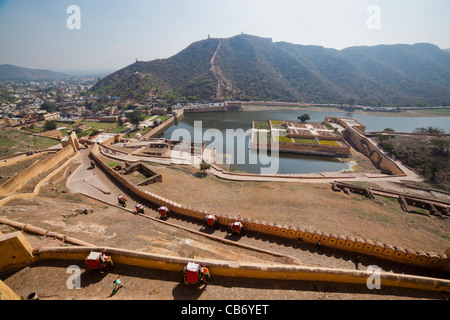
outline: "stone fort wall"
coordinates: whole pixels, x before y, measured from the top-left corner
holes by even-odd
[[[8,258],[9,262],[0,261],[0,270],[9,270],[33,264],[40,261],[67,261],[71,264],[83,263],[91,251],[103,250],[106,254],[111,256],[114,262],[122,265],[178,272],[193,259],[166,256],[113,248],[88,246],[80,247],[61,247],[33,249],[21,233],[22,232],[0,236],[0,251],[4,257]],[[197,262],[207,265],[211,273],[215,276],[237,277],[259,279],[317,281],[363,285],[367,285],[368,277],[373,276],[371,272],[360,270],[351,270],[276,264],[269,265],[256,263],[234,262],[206,259],[196,260]],[[380,282],[385,286],[442,292],[450,291],[450,280],[399,274],[395,274],[388,272],[379,272]],[[0,295],[7,299],[20,299],[8,286],[0,282]]]
[[[73,155],[74,151],[72,145],[68,145],[50,157],[42,161],[38,160],[36,161],[29,167],[24,171],[20,173],[17,173],[10,178],[1,185],[0,186],[0,196],[6,196],[11,194],[23,187],[29,180],[46,171],[53,168],[57,165],[62,161]]]
[[[290,240],[297,240],[312,244],[320,244],[324,246],[350,252],[373,256],[384,259],[415,266],[440,269],[450,271],[450,260],[446,253],[438,254],[431,252],[424,252],[383,243],[357,237],[348,236],[314,230],[305,229],[301,227],[290,226],[275,224],[270,222],[260,221],[234,216],[223,215],[218,217],[218,221],[220,225],[226,227],[234,221],[241,221],[246,231],[256,233],[278,237]],[[179,215],[198,220],[203,221],[206,216],[213,213],[192,208],[178,203],[143,189],[135,185],[123,176],[112,169],[101,158],[98,144],[96,144],[91,151],[91,157],[121,185],[139,197],[159,206],[166,206],[170,211]]]
[[[395,162],[378,149],[376,145],[365,136],[364,137],[365,126],[359,123],[353,126],[351,126],[340,118],[327,117],[326,120],[328,122],[337,123],[343,126],[345,129],[343,133],[345,139],[350,142],[359,152],[363,153],[366,157],[370,159],[375,166],[381,169],[384,173],[392,175],[401,176],[406,176],[406,174],[399,168]]]

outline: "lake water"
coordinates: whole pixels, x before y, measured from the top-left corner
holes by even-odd
[[[193,142],[195,137],[197,143],[199,138],[211,149],[215,148],[219,152],[229,154],[230,170],[252,173],[262,173],[262,169],[277,168],[275,173],[284,174],[330,172],[345,170],[351,168],[351,159],[345,159],[325,157],[316,157],[300,155],[284,154],[270,158],[259,158],[256,152],[248,149],[249,137],[242,139],[242,144],[238,143],[238,139],[227,138],[226,131],[242,129],[242,134],[251,128],[253,120],[290,120],[297,121],[297,116],[307,112],[311,117],[311,122],[322,122],[327,116],[355,118],[366,126],[366,132],[380,131],[386,128],[391,128],[398,132],[412,132],[415,128],[432,126],[444,129],[447,133],[450,132],[450,117],[391,117],[364,115],[345,112],[339,112],[292,110],[284,110],[242,111],[238,112],[186,114],[180,122],[166,130],[161,136],[168,139],[181,140],[188,132]],[[217,141],[204,135],[211,132],[213,137],[217,137],[214,133],[222,133],[223,141]],[[201,128],[194,129],[196,123],[201,124]],[[213,131],[207,129],[218,129]]]

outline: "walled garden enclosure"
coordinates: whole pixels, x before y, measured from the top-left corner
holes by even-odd
[[[264,145],[269,150],[277,145],[280,152],[289,153],[296,153],[323,156],[348,157],[351,155],[350,147],[345,141],[342,135],[327,122],[321,123],[306,123],[291,121],[273,120],[267,121],[253,121],[252,128],[252,136],[250,146],[253,149],[258,149]]]

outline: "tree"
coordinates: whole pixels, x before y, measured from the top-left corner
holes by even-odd
[[[57,129],[57,124],[55,120],[50,120],[52,121],[46,121],[44,125],[45,132],[46,131],[51,131]]]
[[[158,104],[158,107],[165,108],[169,107],[168,106],[168,103],[167,102],[163,100],[164,101],[160,101]]]
[[[421,133],[438,134],[445,133],[445,130],[435,127],[430,126],[426,128],[422,127],[414,129],[413,133]]]
[[[446,156],[448,151],[449,142],[447,140],[441,139],[434,139],[430,141],[434,148],[434,151],[436,155]]]
[[[390,139],[386,141],[385,141],[380,144],[385,151],[391,153],[395,153],[396,148],[392,141]]]
[[[439,159],[435,158],[432,158],[425,162],[425,171],[428,172],[430,182],[435,183],[438,181],[438,177],[441,171],[446,167],[444,162]]]
[[[177,103],[179,98],[179,94],[177,92],[173,91],[168,93],[165,96],[165,100],[169,106],[171,106]]]
[[[389,135],[385,134],[379,134],[378,137],[379,141],[382,142],[387,141],[391,139]]]
[[[100,131],[99,130],[95,130],[93,131],[88,135],[91,137],[92,137],[100,133]]]
[[[128,114],[127,117],[129,119],[130,123],[131,123],[135,126],[136,130],[138,126],[141,121],[144,121],[145,117],[140,110],[136,110]]]
[[[55,103],[48,102],[44,102],[40,107],[41,110],[44,110],[50,113],[52,113],[56,110],[56,106]]]
[[[206,161],[202,159],[202,163],[200,165],[200,171],[204,176],[206,172],[206,171],[210,169],[211,167],[209,163],[205,162]]]
[[[304,114],[298,117],[298,119],[302,122],[304,123],[305,122],[309,120],[310,120],[310,115],[308,114]]]
[[[355,105],[357,101],[357,99],[353,97],[352,98],[348,98],[347,103],[347,104],[351,105]]]

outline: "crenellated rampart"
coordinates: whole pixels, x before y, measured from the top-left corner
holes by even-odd
[[[400,247],[357,237],[347,236],[338,234],[306,229],[299,227],[276,224],[269,222],[253,220],[248,218],[242,218],[235,216],[222,215],[218,217],[218,223],[222,226],[226,227],[234,221],[241,221],[244,227],[247,232],[278,237],[290,240],[296,240],[349,252],[371,256],[413,266],[445,270],[450,272],[450,260],[446,253],[438,254],[431,252],[428,253]],[[107,165],[101,158],[98,144],[95,144],[91,152],[91,156],[98,164],[102,168],[107,172],[119,183],[135,195],[159,206],[165,206],[172,212],[185,217],[202,221],[208,215],[213,213],[185,206],[143,189],[135,185],[119,173]]]

